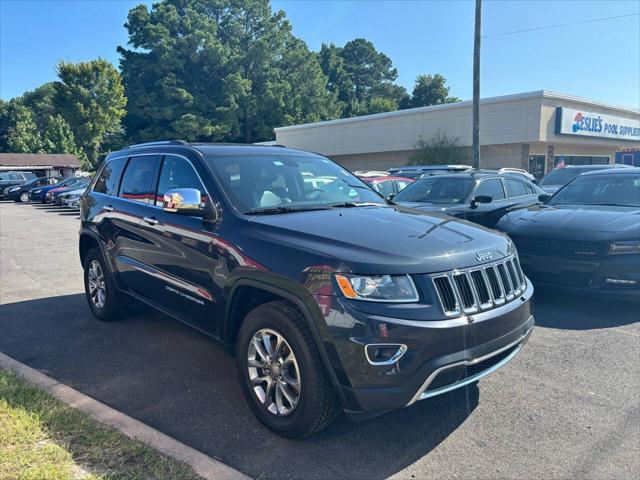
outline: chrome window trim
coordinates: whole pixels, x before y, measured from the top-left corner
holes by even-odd
[[[195,172],[203,187],[209,201],[217,215],[217,209],[213,201],[213,197],[209,192],[204,181],[190,159],[183,155],[178,153],[161,153],[151,150],[143,153],[139,153],[131,155],[123,155],[111,158],[104,162],[99,172],[95,177],[91,185],[91,192],[96,193],[121,200],[132,202],[135,204],[151,207],[162,210],[162,207],[156,206],[155,204],[145,203],[123,198],[117,195],[106,194],[99,192],[94,192],[93,187],[99,176],[108,163],[117,159],[127,159],[127,164],[122,173],[123,175],[128,165],[128,159],[135,157],[154,155],[161,156],[161,163],[164,163],[164,156],[173,155],[182,158],[188,162]],[[157,184],[155,187],[155,192],[157,195]],[[120,186],[120,182],[119,181],[118,191]],[[121,175],[120,181],[123,179]]]

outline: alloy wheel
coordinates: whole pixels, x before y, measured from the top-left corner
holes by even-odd
[[[247,354],[247,365],[251,386],[260,403],[264,405],[267,410],[277,416],[287,416],[293,413],[299,401],[301,389],[300,373],[295,355],[289,344],[282,335],[271,329],[261,329],[254,334],[249,344]]]
[[[96,260],[92,260],[89,266],[88,273],[88,280],[89,292],[92,303],[96,308],[101,309],[104,307],[106,300],[106,289],[104,275],[100,263]]]
[[[20,194],[20,200],[25,203],[28,202],[29,198],[28,193],[26,192],[24,192]]]

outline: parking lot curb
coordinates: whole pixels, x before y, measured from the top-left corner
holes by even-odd
[[[208,480],[233,479],[250,479],[246,475],[223,463],[147,425],[96,400],[0,352],[0,367],[11,370],[25,379],[28,383],[41,388],[71,407],[87,414],[92,418],[97,421],[115,428],[127,436],[140,441],[164,454],[189,465],[199,475]]]

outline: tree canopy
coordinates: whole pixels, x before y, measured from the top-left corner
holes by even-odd
[[[240,141],[249,142],[272,139],[273,127],[292,123],[316,121],[334,117],[337,112],[333,96],[326,90],[326,80],[315,57],[303,42],[292,34],[291,27],[282,11],[272,12],[268,0],[166,0],[152,6],[151,10],[142,4],[130,11],[127,24],[131,49],[120,47],[122,72],[127,96],[130,100],[127,116],[124,121],[127,135],[137,140],[168,138],[205,141]]]
[[[125,113],[126,100],[120,74],[107,60],[98,59],[87,62],[80,62],[76,64],[64,62],[58,64],[57,70],[60,81],[55,83],[54,104],[57,110],[68,123],[72,130],[78,145],[84,153],[91,167],[95,167],[100,159],[101,147],[106,135],[118,132],[121,127],[120,122]]]
[[[403,107],[406,108],[412,108],[457,102],[461,99],[449,95],[450,88],[446,86],[446,80],[444,76],[440,74],[432,75],[419,75],[416,79],[411,98]]]
[[[366,39],[356,38],[340,46],[324,43],[319,52],[311,52],[305,42],[295,36],[284,12],[272,10],[269,0],[161,0],[150,6],[142,4],[130,9],[125,26],[129,36],[127,46],[120,46],[120,71],[104,59],[76,63],[60,62],[57,66],[58,80],[41,86],[9,101],[0,101],[0,151],[66,153],[77,154],[86,169],[94,169],[106,152],[130,143],[174,138],[195,141],[253,142],[271,140],[275,127],[459,101],[450,95],[445,78],[439,74],[417,76],[412,95],[396,83],[398,72],[391,59]]]
[[[339,102],[341,118],[369,114],[398,109],[402,101],[408,96],[406,89],[393,83],[398,75],[397,69],[393,67],[391,59],[382,52],[378,52],[370,41],[360,38],[345,43],[345,47],[338,47],[333,44],[323,44],[318,55],[322,69],[328,78],[327,89],[335,94]]]

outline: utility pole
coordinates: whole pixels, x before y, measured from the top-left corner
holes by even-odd
[[[475,22],[474,45],[473,76],[473,101],[472,114],[473,118],[472,135],[472,163],[474,168],[480,168],[480,154],[479,131],[480,126],[479,121],[480,84],[480,57],[481,35],[481,14],[482,0],[475,0]]]

